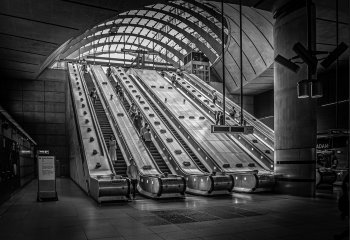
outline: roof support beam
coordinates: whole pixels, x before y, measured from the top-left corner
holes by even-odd
[[[166,49],[182,60],[184,56],[183,54],[173,48],[162,42],[149,37],[138,34],[130,34],[130,33],[125,36],[132,36],[149,40],[149,41],[153,41],[160,46]],[[86,39],[80,42],[85,46],[94,41],[103,38],[107,38],[111,35],[107,34],[104,34]],[[60,56],[60,59],[65,58],[74,52],[75,52],[80,48],[80,44],[77,44]],[[86,48],[87,47],[83,47],[82,49],[81,47],[80,53],[84,53]],[[107,40],[107,42],[102,43],[102,45],[108,45],[110,44]],[[116,35],[120,35],[123,36],[123,33],[119,33]],[[112,42],[111,42],[112,45],[116,43]],[[138,46],[140,45],[135,45]]]
[[[192,50],[192,48],[187,45],[182,41],[178,39],[167,33],[165,33],[156,28],[152,28],[148,26],[143,26],[136,24],[126,24],[124,23],[119,25],[120,26],[126,26],[124,27],[130,26],[144,28],[148,29],[155,32],[158,32],[169,38],[173,38],[171,39],[182,48],[186,50],[187,52],[191,52]],[[73,46],[78,44],[85,45],[87,44],[85,40],[88,40],[86,39],[83,40],[79,42],[75,41],[76,42]],[[94,36],[97,37],[92,41],[94,41],[103,37],[100,36],[109,36],[108,34],[105,34],[101,35]],[[99,31],[102,31],[109,28],[110,27],[104,26],[99,29]],[[91,41],[92,40],[88,41],[91,42]],[[89,39],[91,38],[87,38]]]
[[[182,22],[191,28],[207,41],[217,53],[221,53],[221,44],[218,43],[211,35],[195,24],[189,20],[185,18],[179,16],[173,13],[163,10],[158,9],[154,9],[150,7],[145,7],[142,9],[147,10],[157,12],[167,15],[168,15]],[[168,21],[167,24],[168,25],[169,25]]]
[[[168,2],[167,5],[168,5],[181,10],[188,13],[196,18],[209,28],[220,40],[221,38],[221,29],[207,18],[196,12],[191,9],[185,7],[181,5],[173,3],[174,2]],[[225,39],[227,39],[227,35],[225,32]]]
[[[164,60],[166,60],[170,63],[175,67],[179,67],[179,63],[168,57],[164,54],[159,52],[159,56]],[[89,45],[84,48],[82,48],[81,53],[84,53],[90,51],[91,49],[107,45],[104,43],[98,43],[100,44],[90,45]],[[66,58],[74,58],[78,57],[78,52],[77,50],[70,55],[65,57]],[[103,51],[96,53],[96,56],[106,53],[108,53],[108,51]],[[130,43],[125,44],[127,45],[138,46],[138,44]],[[146,49],[150,51],[154,50],[153,49],[146,47],[143,48]],[[114,44],[123,44],[123,42],[117,42]],[[116,53],[116,51],[111,51],[111,53]],[[176,49],[175,51],[177,52]],[[61,59],[63,59],[62,57]]]

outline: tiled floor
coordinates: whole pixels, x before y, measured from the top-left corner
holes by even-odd
[[[9,201],[0,207],[0,240],[20,239],[27,240],[84,240],[89,239],[102,240],[131,240],[135,239],[150,240],[166,239],[173,240],[181,239],[196,240],[222,240],[229,239],[238,240],[255,239],[262,240],[266,239],[270,240],[279,239],[284,240],[315,239],[319,240],[333,239],[333,235],[342,231],[348,226],[349,222],[340,220],[335,198],[316,198],[312,199],[272,194],[239,194],[235,193],[226,197],[202,197],[188,195],[185,200],[155,200],[140,198],[134,202],[106,204],[101,206],[85,195],[70,179],[58,179],[57,184],[59,201],[36,203],[36,182],[34,181],[18,193]]]

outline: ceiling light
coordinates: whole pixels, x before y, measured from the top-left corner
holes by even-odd
[[[297,83],[297,90],[298,98],[308,98],[310,96],[309,93],[309,81],[307,80],[302,80]]]

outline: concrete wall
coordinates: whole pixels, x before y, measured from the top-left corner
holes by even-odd
[[[261,121],[271,128],[273,129],[274,125],[273,123],[274,121],[274,95],[273,90],[273,89],[254,96],[254,116]]]
[[[66,132],[66,102],[67,78],[65,70],[53,70],[47,69],[36,79],[11,79],[1,81],[1,91],[0,102],[3,106],[24,129],[38,144],[38,149],[49,149],[51,154],[56,156],[59,161],[58,175],[69,175],[69,167],[67,155]]]

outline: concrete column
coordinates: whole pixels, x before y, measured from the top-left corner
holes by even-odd
[[[278,178],[277,191],[283,193],[302,196],[313,196],[315,192],[316,154],[316,134],[317,129],[316,106],[316,100],[310,98],[298,99],[297,94],[297,82],[307,78],[307,68],[306,64],[299,65],[301,68],[297,74],[279,64],[275,63],[274,76],[274,107],[275,147],[275,169],[276,173],[281,175]],[[277,17],[274,29],[274,44],[275,56],[279,54],[289,59],[296,55],[292,49],[293,45],[298,42],[302,43],[306,48],[307,44],[307,14],[306,7],[304,6],[295,11],[285,11]]]

